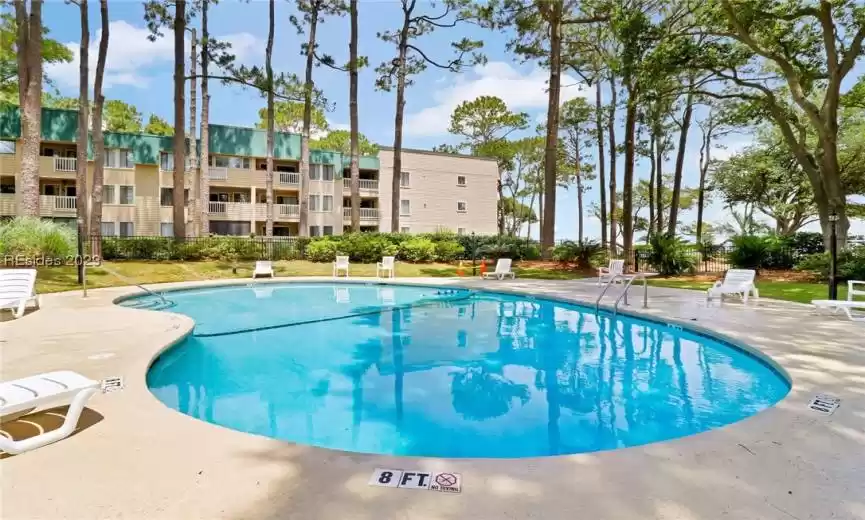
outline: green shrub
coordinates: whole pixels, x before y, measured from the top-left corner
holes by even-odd
[[[787,238],[786,242],[788,247],[792,249],[795,254],[799,257],[824,252],[823,235],[819,232],[797,232]]]
[[[758,269],[764,264],[770,253],[770,245],[766,237],[751,235],[740,235],[732,237],[732,249],[727,258],[734,268],[739,268]]]
[[[308,260],[315,262],[330,262],[334,261],[339,249],[339,243],[333,239],[327,238],[323,238],[319,239],[313,239],[306,248],[306,256]]]
[[[838,252],[837,275],[839,280],[861,280],[865,279],[865,245],[854,246]],[[809,272],[823,280],[828,280],[830,265],[830,257],[829,253],[816,253],[805,257],[797,264],[796,269],[799,270]]]
[[[651,249],[646,259],[651,266],[660,274],[664,276],[674,276],[693,271],[695,263],[688,245],[679,238],[667,234],[655,233],[650,238],[650,243]]]
[[[341,253],[349,256],[351,261],[363,263],[372,263],[381,261],[382,256],[391,256],[386,253],[393,250],[394,246],[384,235],[377,233],[349,233],[341,236],[339,249]]]
[[[406,261],[416,263],[422,263],[431,262],[435,258],[436,250],[435,244],[431,240],[424,238],[415,238],[404,242],[401,246],[399,256]]]
[[[580,242],[567,240],[562,242],[554,248],[552,255],[555,260],[565,263],[573,263],[582,268],[591,267],[604,250],[598,242],[591,240]]]
[[[451,262],[460,258],[464,255],[465,251],[464,247],[458,242],[451,240],[446,240],[435,243],[435,259],[441,262]]]
[[[45,219],[34,217],[17,217],[0,225],[0,254],[13,256],[20,255],[32,258],[43,256],[47,257],[60,258],[75,254],[77,250],[76,237],[76,231],[69,226]]]

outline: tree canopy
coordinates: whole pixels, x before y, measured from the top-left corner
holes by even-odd
[[[0,105],[5,104],[17,105],[19,101],[18,72],[17,52],[16,47],[17,24],[14,14],[4,11],[0,16]],[[71,50],[61,43],[45,36],[49,34],[49,29],[43,27],[42,53],[43,64],[67,63],[72,61],[73,56]],[[45,76],[45,83],[51,84],[50,78]]]
[[[296,133],[301,133],[303,128],[303,120],[304,104],[301,102],[287,101],[279,101],[274,104],[274,126],[277,131]],[[313,135],[325,132],[330,128],[323,110],[319,107],[312,107],[311,116],[311,132]],[[255,124],[257,128],[263,129],[267,128],[267,112],[266,108],[259,109],[259,122]]]
[[[339,151],[345,155],[350,155],[350,131],[346,130],[331,130],[328,134],[320,139],[314,139],[310,141],[310,149],[317,149]],[[362,134],[358,134],[359,140],[360,155],[374,155],[378,153],[378,145],[369,141],[367,137]]]
[[[174,128],[168,122],[154,114],[151,114],[146,125],[143,129],[144,133],[166,136],[174,136]]]

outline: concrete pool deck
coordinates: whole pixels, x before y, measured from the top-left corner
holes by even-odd
[[[649,287],[650,309],[641,310],[642,288],[633,291],[629,311],[710,329],[755,347],[783,368],[792,380],[791,393],[774,407],[738,423],[686,438],[613,451],[532,459],[433,459],[356,454],[303,446],[234,431],[188,417],[164,406],[145,387],[145,373],[154,355],[192,330],[192,320],[177,314],[130,309],[112,304],[115,298],[140,291],[127,287],[92,290],[86,300],[77,292],[43,295],[43,308],[18,320],[0,323],[2,381],[57,369],[75,370],[95,379],[124,376],[125,389],[92,397],[75,436],[37,450],[0,460],[0,518],[7,519],[113,518],[142,519],[458,519],[719,519],[865,519],[865,326],[830,316],[818,316],[809,307],[764,299],[747,307],[734,303],[707,307],[701,292]],[[400,279],[396,283],[450,284],[592,302],[601,289],[588,281]],[[464,490],[458,495],[368,486],[367,480],[375,467],[461,472]],[[829,417],[807,410],[807,403],[818,392],[841,397],[841,406]],[[32,435],[33,425],[18,420],[3,426],[14,435]],[[160,289],[232,283],[221,281],[151,285]],[[57,426],[62,418],[46,413],[32,420],[49,428]],[[295,278],[276,281],[327,280],[331,278]],[[604,300],[612,305],[619,288]]]

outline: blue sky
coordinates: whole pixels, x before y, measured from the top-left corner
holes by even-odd
[[[488,64],[456,74],[432,68],[417,76],[407,93],[404,147],[425,148],[456,140],[446,132],[449,115],[459,102],[493,94],[505,100],[511,109],[528,112],[533,121],[542,121],[545,113],[547,73],[534,63],[522,63],[504,48],[510,35],[466,25],[451,29],[442,29],[421,39],[422,49],[433,58],[443,60],[451,56],[449,42],[465,36],[482,40]],[[141,2],[112,1],[108,3],[111,32],[105,81],[105,97],[133,103],[147,118],[151,112],[171,122],[173,111],[172,77],[173,40],[170,34],[154,42],[148,41]],[[361,1],[359,15],[361,54],[369,57],[370,66],[360,73],[359,115],[361,131],[373,141],[385,145],[392,145],[395,103],[394,94],[374,90],[375,66],[394,57],[394,47],[376,38],[378,32],[399,27],[402,12],[397,2]],[[267,32],[267,1],[242,2],[225,0],[210,9],[210,31],[215,37],[231,42],[240,63],[263,64]],[[211,122],[247,126],[255,124],[264,102],[257,93],[234,86],[223,86],[211,81]],[[303,74],[304,59],[299,52],[302,38],[289,23],[293,2],[276,2],[275,70]],[[326,117],[334,128],[348,127],[348,75],[321,67],[315,69],[315,81],[335,107]],[[44,22],[51,32],[51,37],[76,48],[79,37],[77,6],[52,1],[44,6]],[[329,18],[320,29],[319,49],[343,63],[348,56],[348,18]],[[561,190],[557,196],[557,238],[576,237],[576,197],[573,190]],[[77,63],[45,68],[62,95],[77,96]],[[685,162],[684,185],[695,186],[698,182],[699,131],[695,126],[689,136]],[[724,148],[712,153],[720,159],[750,144],[751,134],[731,134],[720,143]],[[95,65],[100,26],[98,2],[91,2],[91,70]],[[562,101],[577,96],[589,96],[592,103],[594,92],[584,91],[573,76],[565,75]],[[709,204],[705,220],[718,223],[726,218],[720,204]],[[586,218],[586,235],[597,238],[600,232],[598,220]],[[586,194],[586,206],[598,199],[597,185]],[[648,164],[638,164],[637,177],[648,178]],[[857,78],[865,69],[861,62],[849,79]],[[696,212],[685,212],[683,222],[694,221]],[[421,6],[428,14],[442,12],[427,5]],[[664,168],[672,172],[674,155]],[[623,166],[619,163],[618,172],[621,177]],[[618,135],[622,134],[620,120]]]

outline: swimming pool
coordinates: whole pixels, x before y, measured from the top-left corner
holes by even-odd
[[[624,316],[614,316],[572,304],[524,296],[427,287],[367,284],[296,283],[210,288],[167,293],[174,305],[168,311],[186,314],[197,322],[191,336],[153,361],[146,383],[158,400],[182,413],[233,429],[309,445],[355,452],[414,456],[516,458],[591,452],[639,445],[689,435],[736,422],[773,405],[789,392],[789,382],[765,362],[726,343],[678,328]],[[146,308],[157,305],[151,296],[123,301],[123,305]]]

